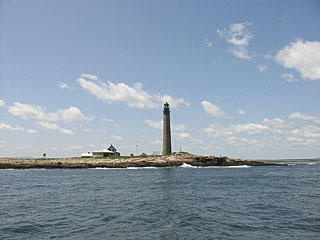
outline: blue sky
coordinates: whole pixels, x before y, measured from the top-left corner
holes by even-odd
[[[1,0],[1,4],[0,127],[0,157],[30,156],[39,158],[45,151],[49,157],[79,156],[83,152],[108,147],[111,143],[124,155],[139,152],[151,153],[162,149],[162,104],[168,100],[171,110],[173,151],[187,151],[195,154],[220,155],[243,158],[311,158],[320,156],[320,30],[320,1],[71,1],[30,1]]]

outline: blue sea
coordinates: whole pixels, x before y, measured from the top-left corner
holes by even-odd
[[[108,169],[0,170],[0,239],[154,239],[316,239],[320,239],[320,162],[306,163],[294,163],[287,167],[278,166],[262,167],[234,167],[192,168],[187,166],[178,168]]]

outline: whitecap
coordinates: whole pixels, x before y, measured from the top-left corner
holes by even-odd
[[[228,166],[225,168],[249,168],[252,166],[244,165],[241,165],[237,166]]]
[[[134,169],[132,170],[139,169],[157,169],[157,167],[128,167],[125,169],[132,169],[130,170]]]
[[[184,163],[180,166],[178,167],[185,168],[199,168],[197,166],[193,166],[189,164],[185,163]]]

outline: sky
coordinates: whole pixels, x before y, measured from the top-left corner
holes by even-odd
[[[49,157],[64,157],[79,156],[83,152],[106,148],[113,144],[122,155],[162,152],[162,110],[165,100],[171,105],[172,151],[185,151],[195,154],[224,156],[247,159],[320,158],[320,2],[316,0],[260,1],[152,0],[148,1],[110,0],[106,1],[88,0],[51,1],[47,0],[0,0],[0,43],[1,47],[0,78],[0,157],[41,157],[44,152]]]

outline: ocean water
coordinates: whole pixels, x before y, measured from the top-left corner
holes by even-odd
[[[194,168],[189,168],[187,164],[183,168],[145,169],[90,169],[22,170],[0,170],[0,239],[320,239],[320,162],[312,164],[304,163],[292,164],[288,167]]]

